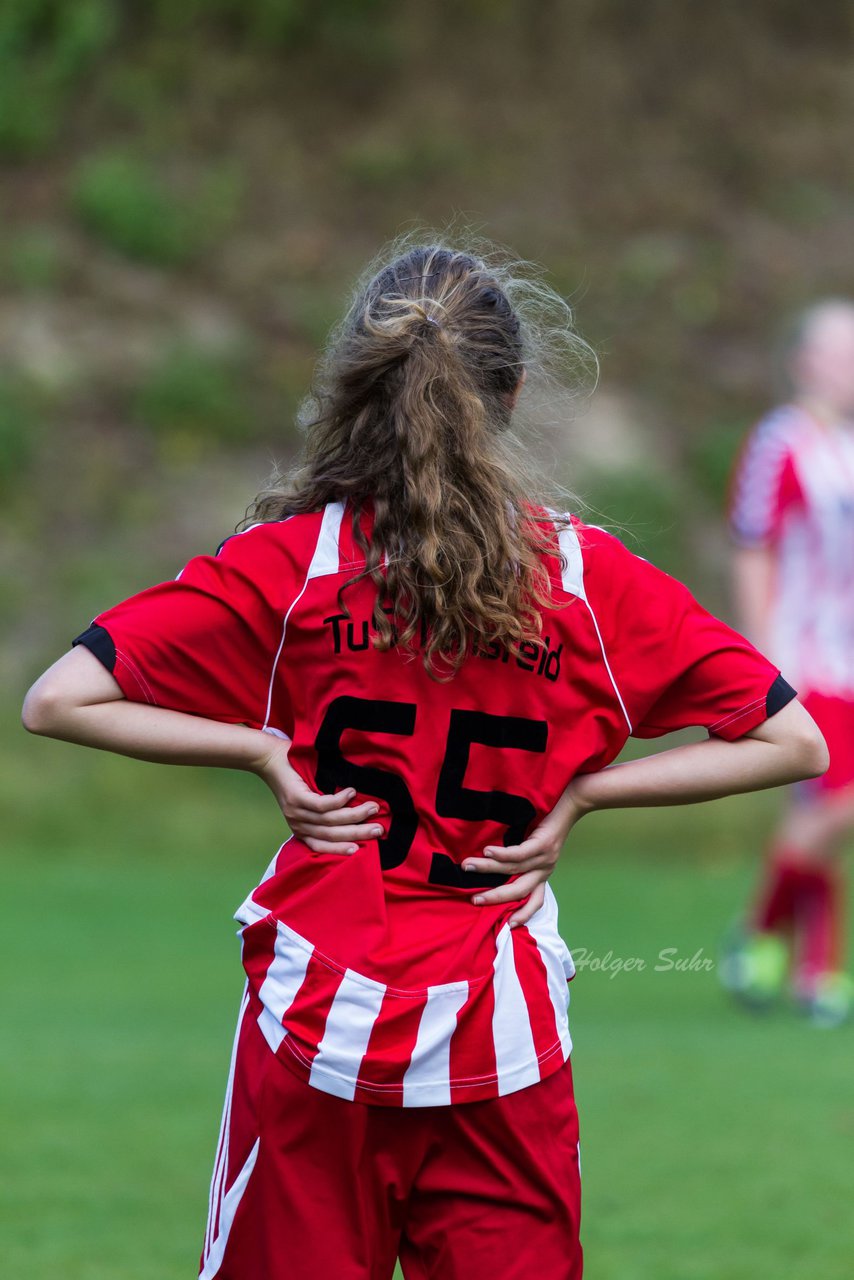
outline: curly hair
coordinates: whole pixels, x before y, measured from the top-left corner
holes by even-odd
[[[396,243],[372,265],[331,337],[300,419],[307,437],[299,466],[257,496],[243,524],[320,510],[329,501],[346,500],[352,505],[355,537],[365,556],[365,567],[338,590],[338,606],[349,615],[343,593],[367,576],[376,584],[373,643],[381,650],[397,644],[420,657],[434,680],[451,679],[464,659],[469,645],[476,649],[499,642],[515,656],[524,642],[542,645],[542,609],[557,607],[541,555],[549,544],[545,506],[567,490],[545,483],[526,462],[526,446],[509,431],[515,402],[525,382],[525,396],[536,396],[536,387],[564,385],[570,362],[596,359],[573,330],[569,306],[526,264],[513,263],[493,248],[478,252],[411,240]],[[362,530],[361,515],[367,502],[373,505],[371,541]],[[382,607],[385,598],[393,602],[393,622]]]

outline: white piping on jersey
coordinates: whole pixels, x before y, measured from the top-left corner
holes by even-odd
[[[346,505],[344,500],[327,503],[324,510],[317,543],[301,590],[289,607],[283,620],[281,637],[272,666],[268,689],[268,694],[262,730],[283,737],[287,735],[269,725],[275,676],[285,640],[287,625],[291,612],[304,593],[311,579],[338,573],[340,566],[340,533]],[[382,564],[388,566],[388,553],[383,549]],[[247,532],[257,525],[253,525],[240,532]]]
[[[344,502],[327,503],[324,511],[317,543],[302,587],[299,593],[291,603],[284,616],[280,641],[272,666],[268,688],[267,702],[262,730],[267,730],[269,723],[275,677],[285,640],[288,621],[292,611],[305,592],[311,578],[337,572],[339,565],[339,548],[338,543],[344,508]]]
[[[585,598],[585,603],[590,613],[596,632],[606,670],[624,716],[630,734],[633,732],[633,727],[624,702],[610,666],[596,616],[589,602]]]
[[[251,924],[268,917],[271,913],[254,900],[254,896],[276,872],[279,858],[286,846],[296,838],[292,833],[276,851],[258,883],[234,914],[233,918],[243,925]],[[242,927],[238,932],[239,937],[244,933]]]
[[[577,533],[571,524],[567,524],[558,534],[559,548],[566,562],[561,571],[562,583],[564,590],[582,600],[589,612],[595,629],[604,665],[611,684],[631,734],[633,727],[618,685],[611,668],[597,619],[584,587],[584,572],[583,557]],[[546,508],[550,515],[556,516],[560,514],[550,508]],[[564,518],[569,522],[569,513],[564,513]]]
[[[291,611],[305,590],[309,579],[312,575],[310,566],[309,573],[301,591],[289,607],[285,615],[280,642],[273,664],[268,690],[268,697],[262,730],[283,738],[288,736],[280,730],[269,726],[269,721],[275,673],[284,642],[287,621]],[[227,542],[269,522],[260,521],[252,524],[225,539],[220,546],[216,554],[219,556]],[[312,566],[317,561],[320,544],[323,539],[323,528],[313,557]],[[329,504],[324,512],[324,525],[330,505],[343,508],[343,504]],[[175,581],[179,580],[186,567],[185,564],[176,576]],[[286,523],[295,517],[292,515],[285,518],[281,523]],[[340,528],[340,516],[337,524]],[[337,571],[338,565],[336,560],[335,568]]]
[[[244,534],[266,522],[255,522],[244,529],[228,536],[220,545],[216,553],[217,557],[221,553],[222,549],[227,541],[234,537],[240,536]],[[175,577],[176,581],[180,579],[182,574],[187,566],[185,564]],[[288,516],[288,519],[293,518]]]
[[[260,888],[269,879],[275,874],[279,858],[287,844],[294,840],[295,836],[292,833],[282,844],[276,852],[270,862],[256,888]],[[264,909],[259,907],[250,894],[248,901],[255,910],[260,910],[261,916],[265,916],[269,913]]]
[[[262,731],[266,731],[268,727],[272,702],[273,689],[276,671],[284,643],[288,619],[292,610],[304,593],[308,583],[307,578],[300,592],[292,602],[284,616],[280,641],[273,661],[268,688],[268,694]]]

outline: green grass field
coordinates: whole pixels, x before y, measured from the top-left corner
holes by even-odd
[[[203,1230],[209,1176],[242,976],[231,914],[284,835],[272,799],[256,778],[237,774],[146,765],[27,736],[11,710],[0,754],[4,830],[3,875],[2,1200],[3,1274],[13,1280],[173,1280],[194,1275]],[[581,971],[571,988],[575,1075],[582,1127],[584,1230],[588,1280],[843,1280],[852,1274],[854,1219],[849,1212],[854,1108],[850,1074],[854,1031],[819,1032],[786,1011],[755,1021],[728,1007],[710,971],[654,971],[663,947],[682,959],[714,957],[719,936],[752,880],[752,857],[777,801],[769,794],[683,810],[592,816],[578,830],[555,879],[566,940],[593,955],[645,961],[643,972]]]

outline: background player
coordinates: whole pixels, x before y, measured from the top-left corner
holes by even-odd
[[[792,990],[818,1024],[834,1025],[851,1011],[852,986],[843,970],[844,908],[840,845],[854,823],[854,420],[854,303],[827,299],[802,315],[786,356],[792,399],[767,415],[750,432],[733,474],[730,521],[737,548],[734,555],[734,585],[743,628],[757,645],[784,666],[828,741],[831,768],[821,777],[799,784],[770,844],[765,872],[743,942],[737,942],[722,966],[722,976],[735,993],[758,1005],[769,1003],[780,990],[792,944]]]
[[[561,301],[504,266],[453,249],[415,245],[387,262],[361,285],[320,369],[303,465],[284,492],[262,496],[249,527],[225,540],[215,556],[197,555],[178,575],[104,611],[29,691],[23,713],[28,729],[145,759],[253,770],[285,805],[294,770],[313,790],[359,801],[345,817],[359,829],[375,807],[377,827],[350,858],[289,838],[239,909],[246,978],[214,1172],[201,1270],[204,1280],[384,1280],[399,1254],[408,1279],[575,1280],[580,1276],[578,1147],[566,1003],[573,962],[557,929],[555,897],[546,886],[527,915],[521,901],[547,878],[571,825],[593,808],[696,801],[814,775],[827,766],[822,738],[778,670],[744,639],[706,612],[683,586],[603,532],[541,504],[508,426],[525,370],[535,364],[530,315],[568,317]],[[690,724],[705,725],[710,740],[608,769],[630,735],[654,737]]]

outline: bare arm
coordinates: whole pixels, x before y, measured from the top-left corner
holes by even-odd
[[[31,732],[155,762],[235,768],[255,772],[268,784],[289,822],[298,813],[301,837],[319,852],[352,852],[354,847],[341,842],[367,839],[383,832],[367,822],[376,808],[371,802],[345,809],[351,790],[324,797],[312,791],[287,763],[288,742],[243,725],[232,725],[125,700],[118,684],[94,655],[81,646],[65,654],[35,682],[25,698],[22,716],[24,726]],[[545,881],[552,872],[571,828],[583,815],[597,808],[682,804],[778,785],[823,773],[828,765],[827,747],[813,720],[799,703],[793,702],[735,743],[712,739],[577,777],[570,783],[551,812],[523,844],[506,848],[486,847],[483,858],[466,860],[466,869],[521,875],[513,884],[479,894],[477,905],[516,901],[531,895],[509,923],[522,924],[542,905]]]
[[[675,805],[710,800],[729,795],[777,786],[822,774],[828,768],[829,756],[822,735],[804,707],[795,699],[741,738],[731,742],[713,736],[703,742],[690,744],[577,777],[570,785],[574,800],[582,813],[597,809]]]
[[[732,571],[733,593],[739,627],[761,652],[769,653],[771,603],[773,596],[775,573],[775,555],[770,547],[738,547],[733,554]]]
[[[288,764],[289,741],[246,725],[225,723],[165,708],[128,701],[114,677],[88,649],[81,645],[62,655],[30,688],[23,703],[22,723],[29,732],[158,763],[229,768],[257,773],[273,792],[285,817],[302,837],[305,831],[313,848],[321,852],[353,853],[354,847],[342,842],[371,838],[377,834],[376,827],[363,825],[378,807],[370,802],[344,808],[356,793],[349,788],[334,795],[317,795]],[[328,843],[330,827],[334,828],[334,844]],[[326,840],[312,839],[318,831]]]
[[[22,722],[27,731],[152,762],[189,765],[201,765],[252,770],[274,745],[271,736],[244,725],[230,725],[181,712],[126,700],[116,679],[88,649],[81,645],[62,655],[30,688],[23,703]]]

